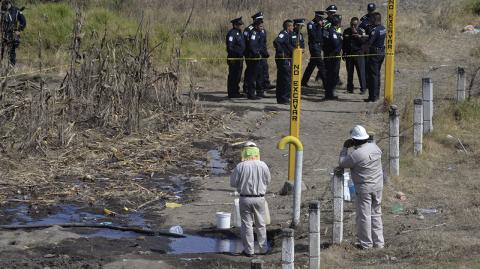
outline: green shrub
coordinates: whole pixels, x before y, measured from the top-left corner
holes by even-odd
[[[475,14],[480,15],[480,0],[470,0],[469,2],[468,9]]]

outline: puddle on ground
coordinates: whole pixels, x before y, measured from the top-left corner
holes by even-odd
[[[238,238],[222,238],[203,236],[191,235],[187,235],[183,238],[172,239],[168,246],[171,249],[165,252],[168,254],[189,254],[212,253],[239,253],[243,251],[243,246],[241,240]]]
[[[228,172],[226,170],[228,166],[228,162],[224,159],[222,158],[221,153],[218,149],[214,149],[216,150],[211,150],[207,152],[207,163],[208,167],[210,170],[211,175],[216,176],[224,175]]]

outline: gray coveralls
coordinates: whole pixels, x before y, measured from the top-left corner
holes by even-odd
[[[266,192],[267,186],[271,180],[269,169],[263,161],[257,160],[247,160],[238,164],[230,177],[230,185],[236,189],[240,195],[241,234],[245,253],[250,254],[254,254],[254,242],[253,225],[254,221],[257,229],[258,242],[262,253],[264,253],[268,250],[268,246],[266,232],[266,226],[264,221],[265,205],[265,200],[264,196]]]
[[[382,248],[384,247],[384,242],[381,206],[383,187],[383,172],[381,158],[382,152],[378,146],[374,143],[367,143],[355,148],[349,154],[347,148],[343,148],[340,154],[339,165],[342,168],[350,168],[352,179],[354,183],[357,197],[355,201],[356,207],[356,221],[358,242],[362,248],[371,248],[372,246]]]

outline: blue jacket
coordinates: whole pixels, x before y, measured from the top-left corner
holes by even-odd
[[[368,44],[370,49],[369,51],[372,52],[379,50],[385,49],[385,42],[386,32],[387,34],[386,28],[382,25],[376,25],[378,26],[374,26],[369,34]]]
[[[25,16],[23,14],[19,9],[15,7],[11,7],[9,10],[2,14],[1,18],[2,20],[2,32],[7,35],[7,37],[11,35],[16,31],[23,31],[26,27],[27,23],[26,22]]]
[[[234,28],[233,28],[227,33],[226,40],[226,46],[229,59],[230,58],[236,58],[243,57],[245,52],[246,45],[245,44],[245,40],[243,34],[238,30]]]
[[[301,33],[292,32],[290,35],[290,44],[295,48],[297,47],[297,43],[299,43],[301,48],[303,49],[305,48],[305,44],[303,34]]]
[[[325,41],[323,49],[324,49],[325,56],[332,56],[339,55],[342,49],[343,42],[343,38],[341,33],[338,33],[334,26],[324,30],[324,34],[323,36]]]
[[[294,47],[291,45],[290,40],[290,35],[286,30],[282,30],[278,35],[274,41],[273,44],[276,51],[275,57],[278,58],[291,58],[293,54]]]
[[[246,41],[246,51],[245,56],[248,58],[262,58],[263,46],[262,34],[254,29],[251,30],[248,33]]]
[[[317,57],[321,56],[321,54],[323,43],[323,28],[313,21],[310,21],[307,25],[308,41],[310,53],[312,56]]]

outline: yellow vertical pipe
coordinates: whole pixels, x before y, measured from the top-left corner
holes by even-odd
[[[388,0],[387,11],[387,26],[386,49],[386,54],[385,77],[385,90],[384,88],[385,96],[385,102],[388,104],[392,104],[394,99],[394,73],[395,53],[396,31],[396,22],[397,4],[397,0]]]
[[[302,64],[302,54],[303,50],[299,47],[296,47],[293,53],[292,66],[291,100],[290,111],[290,136],[294,137],[299,138],[300,132],[300,116],[301,94],[301,86]],[[289,156],[288,181],[293,182],[295,177],[295,160],[296,150],[294,145],[289,145]]]

